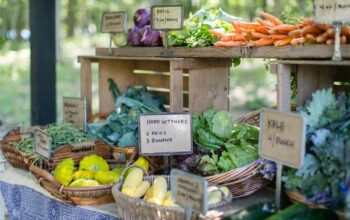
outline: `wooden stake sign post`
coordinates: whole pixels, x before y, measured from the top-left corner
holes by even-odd
[[[183,27],[184,12],[183,7],[182,5],[156,5],[151,7],[151,26],[152,30],[159,31],[163,31],[163,43],[165,48],[168,48],[168,31],[171,30],[181,30]]]
[[[200,176],[195,175],[184,172],[177,169],[172,169],[171,172],[170,180],[172,197],[175,203],[181,205],[186,211],[186,220],[191,219],[193,210],[198,214],[201,213],[205,215],[208,210],[208,192],[207,194],[208,183],[206,179]]]
[[[276,207],[280,209],[281,185],[282,171],[283,165],[295,168],[300,168],[302,165],[305,153],[305,137],[306,127],[304,119],[301,115],[292,113],[284,113],[277,111],[264,109],[260,115],[260,124],[259,151],[259,155],[264,158],[274,161],[277,165],[276,192]]]
[[[101,31],[103,33],[110,33],[109,51],[109,55],[112,55],[112,43],[113,37],[115,33],[126,33],[127,27],[126,29],[127,23],[127,13],[124,11],[119,11],[115,12],[104,12],[102,16]]]
[[[342,60],[340,48],[340,40],[341,28],[342,24],[350,22],[350,0],[314,0],[314,18],[317,23],[326,24],[333,24],[336,30],[335,37],[335,45],[334,54],[332,59],[336,61]]]
[[[84,98],[74,98],[62,97],[62,117],[64,122],[71,123],[83,130],[86,131],[87,121],[87,108],[86,99]]]
[[[192,126],[192,117],[191,113],[163,113],[161,114],[141,114],[139,117],[139,153],[142,155],[146,155],[153,156],[157,155],[161,156],[165,156],[165,163],[166,173],[169,173],[169,156],[174,155],[178,155],[191,154],[193,151]]]

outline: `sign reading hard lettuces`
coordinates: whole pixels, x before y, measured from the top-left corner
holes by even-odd
[[[339,24],[345,23],[349,23],[350,21],[350,0],[314,0],[314,17],[316,22],[324,24],[341,23]]]
[[[193,152],[192,125],[192,117],[191,113],[163,113],[161,114],[143,114],[139,116],[139,151],[141,155],[161,155],[165,156],[174,155],[189,154]]]
[[[184,14],[182,5],[156,5],[151,7],[151,24],[152,30],[178,30],[182,29],[183,24],[183,20]]]
[[[125,32],[126,30],[127,19],[127,15],[125,11],[118,11],[116,12],[104,12],[102,16],[101,32],[104,33],[116,33]]]
[[[260,123],[259,152],[260,156],[264,158],[279,162],[285,165],[296,168],[300,168],[303,162],[304,157],[305,153],[305,133],[306,127],[304,119],[301,115],[292,113],[283,113],[278,111],[265,109],[261,112],[260,119]]]
[[[208,210],[208,197],[207,193],[208,183],[206,179],[200,176],[195,175],[184,172],[176,169],[171,169],[171,192],[175,203],[180,205],[185,208],[194,210],[200,213],[204,213],[205,214]]]
[[[51,157],[51,147],[52,139],[50,135],[39,129],[36,129],[34,135],[34,141],[35,143],[33,151],[39,155],[49,160]]]
[[[73,98],[63,97],[62,100],[62,107],[63,121],[69,123],[71,123],[80,128],[86,131],[87,117],[86,98]]]

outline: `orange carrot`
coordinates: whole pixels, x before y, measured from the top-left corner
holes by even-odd
[[[300,22],[301,27],[302,26],[314,25],[315,23],[312,18],[307,18],[303,20]]]
[[[342,26],[341,30],[341,34],[347,36],[345,37],[350,37],[350,26]]]
[[[302,44],[306,42],[306,41],[305,37],[301,37],[299,38],[295,38],[291,40],[291,44],[294,45]]]
[[[267,34],[268,34],[268,28],[263,26],[259,26],[261,27],[257,27],[255,30],[260,33]]]
[[[331,28],[331,25],[327,25],[326,24],[322,25],[317,25],[317,28],[322,31],[326,31]]]
[[[291,37],[287,37],[289,38],[278,40],[277,39],[274,43],[275,46],[283,46],[289,44],[290,44],[290,43],[293,38]]]
[[[294,37],[302,37],[302,30],[301,29],[297,29],[297,30],[292,31],[288,33],[289,36]]]
[[[237,23],[238,22],[232,22],[232,26],[233,26],[235,32],[240,34],[241,32],[242,34],[242,31],[240,27]]]
[[[270,38],[263,38],[256,41],[252,42],[249,42],[251,43],[247,45],[249,46],[262,46],[273,45],[273,44],[275,40],[274,40]]]
[[[326,44],[329,45],[330,45],[334,44],[335,40],[330,38],[326,40]]]
[[[219,38],[222,38],[224,34],[224,33],[221,32],[214,29],[211,29],[207,31],[211,32],[210,33]]]
[[[307,25],[309,26],[305,26],[302,30],[301,32],[302,36],[305,36],[307,34],[317,34],[321,32],[317,27],[316,25]]]
[[[264,20],[260,18],[256,18],[256,21],[263,26],[269,28],[271,28],[275,26],[274,24]]]
[[[270,38],[269,35],[258,33],[260,32],[252,32],[252,36],[259,39],[266,38]]]
[[[262,26],[258,23],[254,23],[242,22],[235,22],[240,28],[249,29],[256,29],[260,27]]]
[[[284,34],[290,33],[289,32],[297,29],[298,27],[296,25],[292,25],[282,24],[284,25],[279,25],[272,28],[271,30],[275,30],[273,31]]]
[[[327,32],[326,32],[322,34],[321,34],[316,37],[316,42],[319,43],[324,43],[327,39]]]
[[[270,35],[271,38],[275,40],[283,40],[289,38],[291,38],[287,35]]]
[[[346,44],[347,42],[347,37],[343,35],[344,36],[341,36],[340,40],[340,44]]]
[[[284,23],[276,17],[271,14],[264,12],[259,13],[266,19],[270,21],[272,23],[276,25],[281,25]]]
[[[332,38],[336,37],[335,36],[335,30],[333,29],[329,29],[325,32],[327,36],[327,37]]]
[[[227,42],[219,41],[213,44],[218,47],[229,47],[244,46],[248,44],[244,41],[233,41]]]
[[[245,39],[243,35],[239,35],[231,33],[227,33],[229,34],[224,34],[222,38],[220,40],[225,42],[234,41],[242,41],[240,40],[244,41]]]
[[[312,43],[316,42],[317,39],[316,38],[313,34],[307,34],[305,37],[308,42],[312,42]]]

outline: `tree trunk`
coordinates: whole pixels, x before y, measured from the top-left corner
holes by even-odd
[[[20,40],[21,38],[21,30],[23,30],[24,29],[26,25],[27,16],[26,9],[27,11],[26,4],[26,0],[18,0],[17,3],[17,13],[15,25],[16,33],[16,40]]]
[[[248,4],[247,8],[248,6],[248,11],[249,19],[252,21],[254,19],[255,15],[255,8],[256,10],[255,0],[249,0],[248,2]]]
[[[274,8],[273,12],[275,16],[279,17],[282,11],[282,0],[275,0]]]
[[[267,0],[262,0],[262,7],[263,11],[267,11]]]
[[[77,5],[77,0],[69,0],[68,3],[68,11],[66,20],[67,28],[67,37],[73,37],[74,35],[74,31],[76,24],[77,21],[75,11],[76,13]]]
[[[307,5],[306,4],[306,0],[301,0],[300,6],[300,10],[303,15],[307,14],[306,13],[306,9]]]

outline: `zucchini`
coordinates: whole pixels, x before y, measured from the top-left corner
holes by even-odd
[[[275,213],[275,207],[273,203],[269,202],[264,202],[262,203],[258,203],[241,210],[234,214],[223,219],[228,220],[262,220]]]
[[[337,214],[332,211],[328,209],[309,209],[309,210],[305,215],[297,216],[296,217],[291,219],[292,220],[338,220],[338,218]]]
[[[308,211],[310,211],[309,207],[305,204],[299,203],[290,206],[283,210],[267,218],[266,220],[286,220],[299,219],[298,217],[305,215]]]

